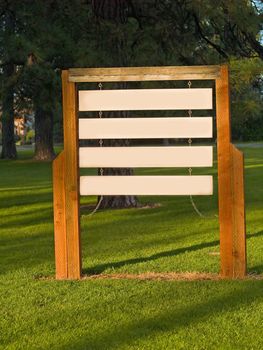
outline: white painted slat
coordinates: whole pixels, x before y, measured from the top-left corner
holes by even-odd
[[[203,176],[80,176],[80,194],[83,195],[213,195],[213,176],[205,175]]]
[[[124,138],[131,139],[156,138],[212,138],[213,134],[213,124],[212,117],[191,117],[193,118],[185,117],[168,118],[166,117],[162,118],[158,117],[159,118],[103,118],[101,119],[97,118],[79,119],[79,139],[120,139]]]
[[[145,89],[105,90],[87,90],[79,91],[79,111],[94,111],[135,110],[177,110],[212,109],[212,88],[188,88],[186,89]]]
[[[79,166],[82,167],[139,167],[211,167],[213,164],[213,150],[212,146],[201,146],[181,147],[79,147]]]

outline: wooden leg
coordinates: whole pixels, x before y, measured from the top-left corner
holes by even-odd
[[[221,266],[221,276],[229,278],[243,278],[246,274],[246,238],[245,215],[244,188],[244,164],[243,153],[238,150],[234,145],[230,144],[230,166],[223,175],[230,178],[229,189],[221,187],[221,197],[219,203],[221,205],[219,213],[220,223],[220,244]],[[223,191],[227,192],[228,196],[222,196]],[[229,210],[225,210],[227,206]]]
[[[79,199],[79,175],[78,152],[78,117],[77,113],[78,109],[77,98],[78,97],[76,84],[68,81],[68,71],[63,71],[62,76],[63,113],[64,143],[64,177],[65,199],[65,214],[66,236],[67,268],[67,279],[80,279],[81,275],[81,261],[80,222]]]
[[[221,276],[231,278],[244,277],[246,272],[246,255],[245,232],[244,188],[243,171],[243,154],[235,148],[231,143],[230,112],[230,96],[228,67],[224,64],[221,68],[220,76],[216,80],[216,98],[217,120],[217,138],[218,160],[218,184],[219,206],[220,242]]]
[[[233,262],[233,278],[243,278],[246,274],[246,239],[245,216],[244,186],[244,160],[243,153],[237,149],[234,145],[231,144],[232,152],[232,172],[231,176],[232,180],[232,206],[233,228],[232,248]]]
[[[64,166],[64,151],[62,151],[56,158],[53,162],[53,188],[54,222],[54,229],[55,253],[56,279],[66,279],[68,275],[67,268],[67,242],[66,231],[65,208],[65,189]]]

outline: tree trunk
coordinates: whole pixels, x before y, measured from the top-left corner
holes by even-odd
[[[127,17],[129,6],[129,1],[125,0],[94,0],[92,3],[93,10],[97,18],[112,21],[113,25],[117,27],[122,23],[122,24],[127,22]],[[139,203],[136,196],[130,196],[103,196],[100,206],[100,208],[121,208],[138,207]],[[113,55],[115,59],[115,64],[118,66],[126,66],[128,61],[127,56],[127,41],[125,36],[120,34],[119,36],[115,37],[115,50],[110,51],[112,56]],[[129,168],[108,168],[103,170],[103,175],[133,175],[133,169]],[[129,140],[105,140],[103,143],[104,146],[129,146]],[[115,111],[117,112],[103,112],[103,118],[114,117],[119,117],[124,118],[128,116],[128,112]],[[126,88],[126,83],[121,83],[118,88]]]
[[[53,114],[50,110],[49,112],[45,111],[40,107],[36,107],[35,114],[35,154],[34,158],[37,160],[41,160],[46,161],[54,159],[55,154],[53,146]]]
[[[15,67],[13,63],[8,63],[3,67],[3,71],[4,85],[2,93],[2,147],[1,158],[8,159],[13,159],[17,158],[17,154],[15,142],[14,129],[14,87],[11,81],[13,75],[15,71]]]
[[[100,208],[121,208],[138,207],[139,203],[136,196],[125,195],[123,196],[103,196],[100,206]],[[106,175],[133,175],[133,168],[103,168],[103,176]],[[119,139],[115,140],[103,140],[103,146],[118,147],[122,147],[129,146],[130,141],[126,139]],[[103,112],[102,117],[111,118],[111,117],[118,118],[127,118],[129,112],[123,111],[115,111],[113,112]],[[100,175],[100,168],[98,172]],[[98,200],[99,202],[100,198],[99,196]]]
[[[125,208],[138,207],[139,205],[138,200],[136,196],[126,195],[122,195],[124,196],[103,196],[100,206],[101,209],[110,208],[115,208],[113,209],[121,208]],[[104,169],[103,175],[133,175],[133,169],[129,168],[121,168],[117,169],[107,168],[108,169]]]

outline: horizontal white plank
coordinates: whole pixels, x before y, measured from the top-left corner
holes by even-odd
[[[213,180],[212,176],[207,175],[203,176],[80,176],[80,194],[83,195],[211,195],[213,192]]]
[[[187,89],[145,89],[105,90],[87,90],[79,91],[79,111],[107,111],[122,110],[120,111],[129,110],[177,110],[212,109],[212,88],[189,88]]]
[[[199,146],[185,147],[182,146],[178,147],[79,147],[79,166],[82,167],[211,167],[213,164],[213,150],[212,146]]]
[[[186,117],[166,118],[168,117],[161,118],[106,118],[98,119],[100,118],[79,119],[79,139],[114,139],[123,138],[132,139],[155,138],[212,138],[213,134],[213,124],[212,117]]]

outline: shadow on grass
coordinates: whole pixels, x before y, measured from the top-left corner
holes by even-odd
[[[206,248],[214,247],[219,245],[219,240],[210,242],[206,242],[194,245],[189,246],[162,252],[154,254],[150,256],[146,257],[135,258],[123,260],[123,261],[107,263],[94,266],[90,268],[83,269],[83,273],[89,275],[102,273],[106,270],[110,268],[120,268],[126,265],[130,265],[134,264],[147,262],[156,260],[160,258],[175,256],[181,254],[188,252],[192,252]],[[247,239],[263,236],[263,231],[260,231],[253,234],[247,235]],[[258,269],[254,268],[252,269],[262,273],[260,266]]]
[[[176,348],[176,340],[180,345],[189,346],[191,342],[191,332],[188,339],[178,339],[178,335],[181,330],[193,332],[196,326],[196,333],[201,326],[205,334],[199,334],[199,337],[205,336],[208,326],[210,331],[216,328],[216,323],[210,326],[207,324],[212,317],[218,322],[222,322],[222,318],[228,314],[234,316],[221,326],[227,332],[223,338],[217,331],[214,335],[213,344],[209,343],[212,348],[239,348],[239,342],[241,342],[240,349],[245,341],[245,346],[254,342],[258,345],[262,345],[260,328],[255,329],[254,338],[249,340],[241,336],[242,332],[242,324],[239,312],[242,309],[247,309],[257,301],[262,298],[262,281],[250,283],[242,282],[235,282],[231,285],[232,282],[223,281],[225,282],[212,282],[214,286],[210,286],[206,282],[202,282],[201,289],[206,288],[205,295],[197,298],[198,302],[189,299],[191,304],[187,303],[185,307],[181,301],[175,301],[163,309],[163,312],[155,313],[146,316],[144,311],[148,308],[150,303],[154,304],[158,299],[158,295],[146,296],[141,292],[138,293],[139,300],[144,300],[140,311],[132,320],[129,324],[123,324],[121,320],[113,322],[100,334],[93,333],[86,331],[84,335],[76,342],[68,344],[70,349],[117,349],[129,347],[130,348],[144,348],[144,346],[151,346],[151,348],[159,348],[160,342],[164,349],[174,335],[174,348]],[[227,285],[232,289],[227,293],[221,290],[217,291],[214,287],[216,283],[223,283],[226,289]],[[133,303],[138,303],[138,299],[132,302],[129,298],[129,304],[124,307],[124,313],[132,312]],[[189,288],[197,289],[196,284],[189,283]],[[118,296],[113,303],[112,310],[114,310],[114,306],[118,301]],[[61,349],[67,348],[65,343]],[[107,307],[107,312],[111,311]],[[205,348],[206,343],[203,338]],[[165,294],[164,298],[168,298]],[[83,314],[83,317],[88,316]]]
[[[11,195],[13,194],[8,195],[8,194],[4,196],[4,195],[1,196],[0,209],[7,211],[8,209],[12,209],[12,207],[16,207],[33,204],[45,202],[53,203],[51,202],[52,198],[52,193],[50,189],[45,189],[45,190],[44,194],[37,190],[35,191],[31,191],[28,193],[19,194]]]
[[[263,271],[263,265],[258,265],[254,266],[248,269],[248,272],[254,274],[261,274]]]
[[[5,274],[17,270],[31,268],[41,264],[54,261],[53,254],[54,249],[53,238],[52,209],[47,207],[41,208],[37,208],[31,207],[26,210],[27,206],[25,204],[25,211],[19,212],[19,208],[17,208],[17,214],[9,212],[4,218],[6,221],[1,223],[0,227],[2,232],[0,236],[0,266],[1,264],[0,274]],[[50,202],[42,202],[47,197],[43,195],[38,197],[39,201],[39,205],[46,205]],[[32,203],[28,197],[27,205],[31,205]],[[20,204],[22,209],[23,205]]]
[[[247,239],[252,238],[260,237],[263,236],[263,230],[257,232],[256,233],[248,234],[247,235]]]
[[[94,267],[86,269],[83,270],[83,273],[88,274],[99,274],[103,272],[109,268],[118,268],[122,267],[126,265],[141,263],[142,263],[159,259],[159,258],[175,256],[176,255],[182,254],[187,252],[191,252],[210,247],[218,246],[219,242],[218,240],[215,241],[202,243],[186,247],[175,249],[154,254],[150,256],[124,260],[122,261],[103,264],[94,266]]]
[[[0,266],[1,264],[0,274],[5,274],[14,271],[18,270],[23,269],[33,268],[41,264],[54,261],[54,253],[53,236],[50,228],[45,228],[47,229],[37,233],[33,232],[28,235],[29,236],[18,237],[14,239],[7,239],[1,238],[0,243]]]
[[[29,212],[21,214],[17,214],[9,215],[8,221],[1,223],[1,229],[16,229],[14,228],[21,229],[23,226],[25,231],[33,226],[39,226],[43,224],[51,223],[53,218],[52,208],[40,208],[38,209],[33,209],[32,212]],[[14,238],[11,239],[14,240]]]

